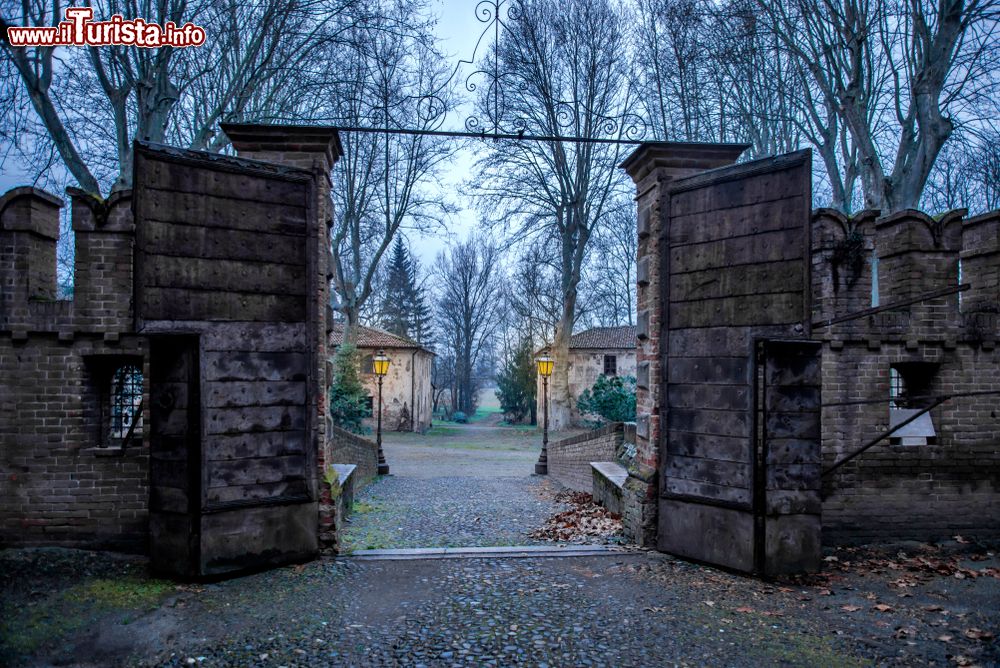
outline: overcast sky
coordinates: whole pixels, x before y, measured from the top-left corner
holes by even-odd
[[[439,18],[436,28],[439,44],[449,63],[457,64],[459,60],[471,60],[477,41],[487,24],[478,21],[475,12],[477,0],[431,0],[431,9]],[[451,161],[451,165],[441,185],[461,208],[449,225],[449,230],[451,238],[464,237],[476,224],[476,214],[471,205],[458,191],[463,180],[471,170],[479,143],[474,143],[457,152]],[[446,246],[447,240],[443,236],[437,235],[433,237],[416,237],[410,239],[413,251],[419,258],[425,269],[433,262],[436,254]],[[446,122],[444,129],[463,131],[465,118],[468,113],[467,109],[457,109]],[[484,40],[475,56],[478,61],[490,42]],[[471,71],[467,65],[458,75],[462,81]]]
[[[486,25],[478,21],[475,14],[476,0],[430,0],[430,9],[438,18],[436,29],[441,48],[451,64],[472,57],[476,42]],[[475,146],[458,151],[451,161],[451,165],[441,185],[457,205],[463,208],[449,223],[450,238],[462,237],[476,225],[475,214],[470,204],[461,197],[458,191],[462,181],[468,174],[474,160]],[[438,252],[446,246],[447,239],[443,234],[425,238],[414,235],[410,239],[414,252],[420,259],[425,268],[431,263]],[[25,166],[14,160],[8,160],[0,169],[0,194],[15,186],[31,184],[32,175],[25,171]],[[458,109],[447,121],[444,129],[463,130],[466,113]],[[486,41],[480,48],[479,57],[490,42]],[[466,68],[463,78],[471,71]]]

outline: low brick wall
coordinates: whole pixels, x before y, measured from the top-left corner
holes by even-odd
[[[612,423],[603,427],[552,443],[548,444],[548,471],[550,476],[569,489],[591,493],[592,489],[592,474],[590,462],[599,461],[616,461],[622,450],[625,424],[621,423]]]
[[[354,488],[359,490],[376,477],[378,464],[377,449],[375,442],[358,435],[328,424],[326,451],[324,460],[332,464],[351,464],[356,465],[357,469],[354,473]]]
[[[326,553],[339,553],[343,521],[349,512],[355,492],[361,489],[377,476],[377,446],[374,442],[327,423],[327,439],[323,449],[323,456],[317,473],[320,483],[320,494],[318,528],[318,537],[321,550]],[[326,472],[323,468],[327,466],[351,465],[355,467],[350,473],[348,481],[342,477],[342,493],[336,498],[332,498],[325,479]],[[346,469],[340,472],[346,475]]]

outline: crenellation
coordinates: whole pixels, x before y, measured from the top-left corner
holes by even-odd
[[[869,401],[864,405],[826,407],[823,411],[823,463],[827,468],[886,431],[890,425],[891,373],[898,373],[928,396],[972,394],[1000,390],[1000,360],[991,341],[996,339],[997,272],[1000,268],[997,235],[1000,225],[1000,211],[962,221],[964,209],[934,219],[918,211],[904,211],[875,221],[880,304],[891,304],[959,284],[959,261],[961,257],[961,282],[972,286],[960,297],[953,295],[920,302],[816,331],[816,337],[824,340],[823,404]],[[935,539],[962,532],[986,538],[1000,533],[997,509],[1000,505],[1000,425],[995,410],[998,394],[952,398],[930,412],[935,439],[923,445],[899,445],[886,440],[823,479],[823,539],[832,543],[854,543],[872,540]],[[835,215],[821,210],[814,212],[813,295],[828,299],[833,269],[822,248],[822,230]],[[834,309],[827,304],[813,304],[825,319],[863,310],[842,305]]]
[[[812,244],[813,302],[812,317],[814,321],[824,321],[846,313],[858,312],[871,307],[875,232],[874,224],[879,212],[872,210],[866,210],[849,217],[836,209],[816,209],[813,214]],[[857,320],[838,326],[836,331],[853,330],[858,327]]]
[[[32,187],[19,187],[9,191],[0,198],[0,296],[0,328],[17,324],[29,317],[35,303],[44,303],[55,300],[57,295],[56,256],[56,242],[59,236],[59,217],[62,201],[45,191]]]

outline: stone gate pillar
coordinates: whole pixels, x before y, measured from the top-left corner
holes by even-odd
[[[222,129],[231,140],[240,157],[255,159],[312,170],[316,176],[316,197],[317,217],[320,222],[317,238],[313,240],[315,252],[309,253],[316,265],[308,267],[308,272],[316,272],[318,290],[312,303],[316,313],[315,350],[316,380],[310,394],[313,398],[310,409],[315,411],[317,466],[320,480],[327,465],[327,435],[328,391],[331,380],[328,365],[328,341],[333,321],[330,303],[330,284],[333,268],[331,256],[330,233],[334,215],[331,197],[331,169],[344,153],[337,129],[332,127],[237,124],[222,124]],[[327,487],[321,484],[319,488],[320,496],[320,545],[333,542],[332,511],[333,505]]]
[[[652,142],[640,145],[621,165],[636,184],[638,217],[637,290],[637,396],[636,457],[626,482],[623,503],[625,533],[641,546],[655,546],[657,526],[657,473],[659,466],[660,415],[662,371],[661,366],[661,335],[665,323],[661,311],[660,253],[669,218],[668,189],[673,180],[731,164],[748,148],[748,144]]]

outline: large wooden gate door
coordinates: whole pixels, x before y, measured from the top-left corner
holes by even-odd
[[[316,426],[317,310],[314,299],[318,292],[315,185],[310,171],[140,144],[136,149],[134,208],[136,227],[135,305],[137,331],[151,337],[152,464],[151,471],[151,551],[159,570],[190,577],[211,576],[309,558],[317,552]]]
[[[675,181],[669,188],[662,249],[663,351],[664,384],[661,395],[661,457],[658,541],[660,550],[739,570],[771,573],[808,569],[819,559],[819,348],[806,340],[809,334],[811,167],[809,153],[805,151],[714,170]]]

